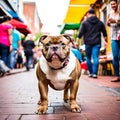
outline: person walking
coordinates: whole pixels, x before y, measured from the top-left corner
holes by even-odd
[[[110,28],[111,44],[113,59],[112,64],[113,62],[114,73],[114,77],[115,75],[114,79],[111,80],[111,82],[120,82],[120,72],[119,70],[120,66],[120,62],[119,64],[120,60],[120,38],[119,39],[118,36],[119,33],[119,38],[120,36],[120,23],[119,19],[120,21],[120,13],[119,13],[120,11],[118,11],[118,5],[117,0],[110,0],[110,3],[112,10],[108,15],[107,18],[107,24]]]
[[[78,35],[76,40],[77,44],[80,37],[81,39],[82,35],[84,40],[85,45],[86,59],[87,64],[89,73],[89,77],[97,78],[98,71],[99,61],[99,54],[101,46],[101,33],[103,34],[104,38],[105,48],[107,45],[107,34],[105,26],[103,22],[99,20],[95,14],[95,13],[94,9],[90,8],[92,9],[89,9],[87,13],[87,17],[86,20],[83,21],[80,27]]]
[[[17,70],[18,68],[22,68],[23,66],[23,58],[22,51],[18,50],[17,52],[16,61],[16,66]]]
[[[12,48],[11,43],[12,45],[12,25],[9,23],[11,19],[9,16],[0,16],[0,24],[1,22],[0,27],[0,57],[2,61],[3,59],[3,61],[7,66],[8,64],[8,58],[10,51]]]
[[[9,56],[9,67],[12,69],[14,69],[16,64],[16,55],[18,50],[22,49],[21,40],[20,32],[17,30],[15,29],[17,28],[13,28],[12,35],[12,49]]]
[[[35,44],[33,40],[33,36],[30,34],[28,34],[25,41],[23,42],[23,46],[26,59],[26,70],[29,71],[31,67],[31,66],[33,63],[33,53],[35,46]]]

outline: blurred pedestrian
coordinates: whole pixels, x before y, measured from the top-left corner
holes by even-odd
[[[9,67],[12,69],[14,69],[16,64],[16,56],[18,50],[19,52],[19,49],[22,49],[21,40],[20,32],[17,30],[15,29],[17,28],[13,28],[12,35],[12,49],[9,56]]]
[[[80,27],[77,39],[76,40],[77,44],[80,37],[81,39],[82,35],[84,40],[85,46],[86,60],[89,72],[89,77],[97,78],[98,71],[99,61],[99,54],[101,46],[101,34],[102,32],[105,40],[105,47],[107,44],[107,35],[104,23],[99,20],[96,15],[94,9],[90,8],[92,9],[89,9],[87,13],[87,17],[86,20],[83,21]]]
[[[80,63],[83,62],[82,57],[82,55],[79,49],[77,48],[72,47],[70,48],[74,55],[76,56]]]
[[[22,51],[20,50],[17,51],[16,60],[16,68],[22,68],[23,66],[23,60]]]
[[[33,55],[34,51],[33,53],[35,46],[35,44],[33,40],[33,36],[30,34],[28,34],[24,42],[23,41],[23,46],[26,59],[26,70],[29,71],[31,67],[32,65],[33,67]]]
[[[114,73],[115,78],[112,80],[110,81],[113,82],[120,82],[120,70],[119,72],[120,66],[120,62],[119,64],[120,60],[120,37],[119,39],[120,35],[120,11],[118,9],[118,5],[117,0],[110,0],[110,3],[112,10],[108,15],[107,20],[107,24],[110,28],[111,36],[111,45],[113,57],[113,61]],[[119,34],[119,38],[118,36]]]
[[[0,23],[1,21],[0,26],[0,53],[1,61],[2,59],[7,66],[8,64],[8,58],[10,51],[12,48],[11,43],[12,45],[12,25],[9,23],[11,19],[9,16],[0,16]]]
[[[5,76],[3,75],[10,72],[10,68],[4,63],[5,62],[0,59],[0,77]]]

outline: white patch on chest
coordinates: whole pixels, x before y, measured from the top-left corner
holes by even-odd
[[[41,56],[40,61],[40,67],[42,71],[46,74],[47,78],[48,79],[49,79],[52,84],[53,84],[55,88],[60,90],[64,89],[65,84],[68,79],[70,79],[70,76],[69,76],[74,69],[76,64],[76,59],[73,53],[71,52],[70,51],[70,56],[69,61],[67,65],[68,66],[66,66],[63,68],[59,70],[53,70],[49,67],[45,58],[43,57],[45,56]]]

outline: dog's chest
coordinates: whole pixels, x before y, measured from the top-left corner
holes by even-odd
[[[48,79],[49,79],[51,84],[57,89],[61,90],[64,89],[66,82],[66,81],[70,79],[69,75],[65,72],[67,71],[62,70],[59,70],[55,71],[49,71],[47,75],[46,74],[47,78]]]

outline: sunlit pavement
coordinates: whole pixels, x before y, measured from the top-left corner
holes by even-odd
[[[112,77],[110,76],[98,76],[98,79],[94,79],[90,78],[89,79],[87,75],[82,75],[80,81],[80,85],[79,90],[77,96],[77,101],[79,105],[80,105],[82,109],[82,113],[72,113],[69,108],[69,104],[64,104],[63,100],[63,91],[56,91],[50,88],[49,89],[49,105],[48,109],[47,114],[39,115],[35,113],[38,107],[37,103],[39,99],[39,94],[37,86],[37,80],[34,69],[28,72],[27,73],[23,67],[23,69],[17,70],[13,70],[9,76],[9,74],[1,78],[0,79],[0,120],[120,120],[120,91],[119,93],[120,87],[120,82],[115,83],[111,82],[110,81]]]

